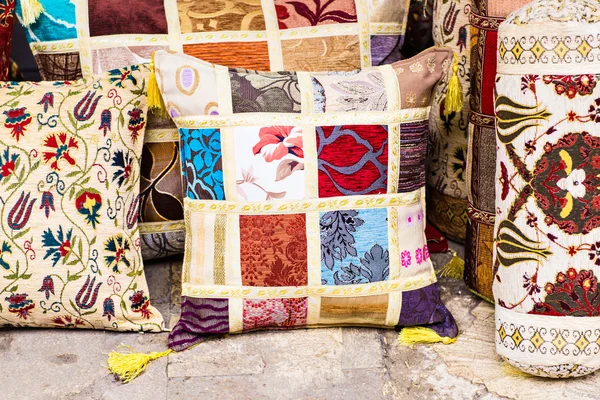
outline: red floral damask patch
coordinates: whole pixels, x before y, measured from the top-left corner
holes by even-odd
[[[290,215],[240,215],[240,250],[242,285],[271,287],[280,286],[302,286],[308,284],[307,257],[306,221],[305,214],[294,214]]]

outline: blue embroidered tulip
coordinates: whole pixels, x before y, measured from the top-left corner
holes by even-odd
[[[28,204],[31,193],[27,193],[27,196],[23,190],[17,202],[10,211],[8,216],[8,220],[7,222],[9,227],[14,230],[19,230],[23,228],[27,223],[31,215],[32,209],[34,204],[37,199],[34,199]]]
[[[78,307],[83,310],[89,309],[93,307],[97,300],[98,292],[102,284],[102,281],[94,288],[96,276],[90,282],[90,275],[88,275],[86,281],[75,297],[75,302]]]
[[[4,259],[5,254],[12,254],[12,250],[11,246],[8,242],[4,241],[0,249],[0,267],[4,268],[5,270],[9,270],[10,266]]]
[[[462,54],[463,49],[466,47],[467,34],[467,30],[466,26],[463,26],[459,28],[458,41],[456,45],[459,46],[459,50]]]
[[[52,92],[48,92],[43,95],[43,96],[41,100],[37,104],[43,105],[44,106],[44,110],[45,114],[47,112],[49,107],[53,107],[54,98],[54,94]]]
[[[38,291],[43,292],[45,295],[46,300],[48,300],[50,296],[50,292],[53,296],[55,294],[53,278],[51,276],[47,276],[43,279],[42,286]]]
[[[55,211],[54,200],[53,194],[49,191],[45,191],[42,195],[41,206],[40,204],[40,209],[44,209],[45,216],[48,218],[50,213],[50,210]]]
[[[108,132],[106,131],[111,132],[111,122],[112,118],[111,111],[107,109],[106,109],[102,111],[101,116],[101,120],[99,130],[103,130],[103,133],[105,137],[107,133]]]
[[[111,318],[115,317],[115,311],[114,302],[111,297],[104,299],[103,306],[103,317],[107,317],[108,321],[111,321]]]
[[[121,187],[123,184],[128,182],[132,172],[134,157],[129,153],[131,152],[124,153],[124,151],[119,149],[114,154],[112,158],[112,162],[111,166],[118,167],[116,171],[113,173],[112,182],[117,181],[118,186]]]
[[[77,103],[74,109],[74,117],[79,121],[83,122],[89,120],[93,115],[97,106],[99,100],[101,99],[102,95],[100,95],[94,99],[96,92],[88,91],[86,95]]]

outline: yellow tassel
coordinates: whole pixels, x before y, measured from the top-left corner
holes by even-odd
[[[438,271],[438,277],[447,277],[455,279],[462,279],[464,275],[464,271],[465,267],[464,260],[461,259],[456,252],[453,251],[453,257],[442,269]]]
[[[457,338],[441,337],[437,332],[432,329],[423,327],[407,327],[400,330],[398,341],[401,346],[411,346],[417,344],[429,344],[436,343],[451,344],[455,342]]]
[[[148,101],[149,107],[154,115],[164,117],[169,117],[161,95],[156,78],[156,73],[154,63],[154,53],[152,56],[152,60],[150,64],[150,74],[147,91]]]
[[[516,377],[531,378],[531,375],[523,371],[509,363],[505,361],[502,365],[504,374],[508,376]]]
[[[444,114],[447,118],[452,112],[458,113],[462,111],[463,107],[463,94],[462,89],[458,75],[459,63],[457,56],[454,53],[454,63],[452,69],[452,74],[449,81],[445,101]]]
[[[22,21],[23,25],[27,27],[35,23],[41,14],[45,11],[39,0],[21,0],[21,11]]]
[[[108,367],[111,372],[118,375],[119,379],[126,383],[130,382],[142,373],[151,361],[164,357],[170,354],[173,350],[169,349],[163,352],[152,352],[147,354],[141,353],[134,353],[131,347],[122,345],[131,351],[128,353],[120,353],[116,351],[110,351],[108,359]]]

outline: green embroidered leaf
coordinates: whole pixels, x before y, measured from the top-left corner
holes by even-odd
[[[124,127],[125,123],[124,117],[122,113],[120,113],[119,116],[119,123],[121,127]]]
[[[83,249],[82,240],[79,240],[78,247],[79,255],[82,256],[83,254]]]
[[[18,289],[18,285],[13,286],[10,290],[9,288],[9,292],[13,293],[17,291]]]
[[[120,304],[123,310],[127,310],[127,307],[125,302],[122,298]]]
[[[16,234],[13,238],[13,240],[16,240],[22,237],[27,234],[30,230],[32,228],[27,228],[27,229]]]
[[[547,108],[542,108],[540,103],[535,106],[525,106],[512,100],[505,96],[499,96],[496,100],[496,111],[498,131],[498,135],[499,139],[502,143],[507,144],[511,142],[525,131],[530,128],[536,127],[541,125],[541,121],[546,121],[553,113],[547,112]]]
[[[67,114],[72,125],[76,132],[78,130],[77,123],[72,113],[68,112],[67,113]]]
[[[74,260],[66,264],[69,266],[74,266],[78,264],[79,262],[79,260]]]
[[[33,164],[31,168],[31,172],[35,171],[38,167],[39,169],[40,162],[39,160],[37,161]]]
[[[90,247],[93,246],[96,242],[96,236],[94,236],[90,241],[89,243]]]
[[[82,186],[87,184],[90,180],[90,177],[88,177],[84,179],[80,184],[81,186],[82,184]]]
[[[69,200],[73,200],[72,199],[75,194],[75,187],[71,187],[70,191],[69,192]]]
[[[70,275],[70,272],[67,272],[67,280],[68,282],[75,281],[81,278],[81,275],[76,274],[74,275]]]
[[[522,262],[533,261],[540,262],[543,260],[547,260],[549,256],[553,254],[549,249],[549,246],[545,246],[544,243],[531,240],[512,222],[508,220],[503,220],[499,226],[496,241],[496,254],[501,266],[509,267]]]
[[[70,178],[78,175],[82,173],[81,172],[77,170],[69,172],[66,176],[68,178]]]
[[[80,314],[78,307],[76,306],[72,299],[69,299],[70,304],[73,309],[79,314]]]
[[[13,190],[19,186],[19,183],[17,182],[15,183],[14,183],[10,185],[6,188],[7,191],[11,191]]]
[[[80,130],[84,130],[94,125],[95,124],[95,120],[94,120],[90,123],[88,123],[83,125],[78,128]]]
[[[4,279],[9,280],[16,280],[18,278],[18,274],[16,273],[12,273],[12,274],[4,276]]]
[[[129,271],[131,272],[127,273],[127,276],[130,277],[135,277],[136,275],[136,271]]]
[[[21,277],[21,279],[26,280],[30,279],[32,276],[32,274],[23,274]]]

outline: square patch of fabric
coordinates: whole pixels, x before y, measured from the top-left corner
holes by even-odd
[[[369,209],[363,210],[332,211],[320,214],[321,254],[321,285],[348,285],[386,281],[389,277],[389,248],[387,230],[381,229],[382,224],[387,224],[387,209]]]
[[[267,287],[280,286],[302,286],[308,284],[307,256],[306,219],[304,214],[283,214],[279,215],[257,216],[240,215],[239,219],[240,231],[240,252],[242,284],[250,286],[263,286]]]
[[[268,126],[266,127],[235,127],[233,131],[235,146],[235,157],[236,179],[238,197],[242,200],[249,201],[280,200],[299,200],[305,198],[305,177],[302,126]]]
[[[0,100],[5,118],[0,143],[0,196],[3,200],[1,208],[0,259],[0,318],[6,326],[63,327],[128,331],[162,331],[163,318],[150,302],[139,244],[138,215],[140,204],[139,192],[141,169],[140,164],[147,112],[145,90],[148,79],[147,66],[130,66],[87,79],[73,82],[44,82],[2,83],[0,90]]]
[[[183,168],[183,174],[186,185],[185,192],[186,197],[196,199],[204,199],[225,200],[223,181],[221,143],[221,134],[219,129],[187,129],[183,128],[179,130],[181,137],[182,146],[181,165]]]
[[[298,88],[298,79],[296,73],[292,72],[277,72],[257,74],[247,72],[243,70],[230,70],[231,87],[233,111],[235,113],[265,112],[282,113],[299,113],[301,104],[300,95]]]
[[[273,328],[292,328],[305,326],[307,322],[307,298],[288,298],[286,299],[244,299],[243,308],[243,329],[246,331],[258,329]]]
[[[356,5],[353,0],[331,0],[322,2],[319,0],[307,2],[303,2],[288,0],[274,0],[278,23],[280,29],[284,29],[315,26],[319,25],[351,23],[357,22],[357,16]]]
[[[182,33],[203,32],[236,31],[260,31],[265,30],[265,23],[262,6],[260,0],[238,0],[233,3],[216,0],[178,0],[177,5],[179,17],[179,22]]]
[[[388,159],[388,127],[375,125],[363,126],[345,125],[347,126],[332,126],[316,127],[318,160],[319,166],[319,197],[327,197],[378,194],[387,193]]]
[[[125,6],[121,0],[106,0],[102,1],[88,1],[89,32],[91,37],[109,35],[132,34],[144,34],[155,35],[168,33],[168,28],[165,10],[164,0],[130,0]]]

